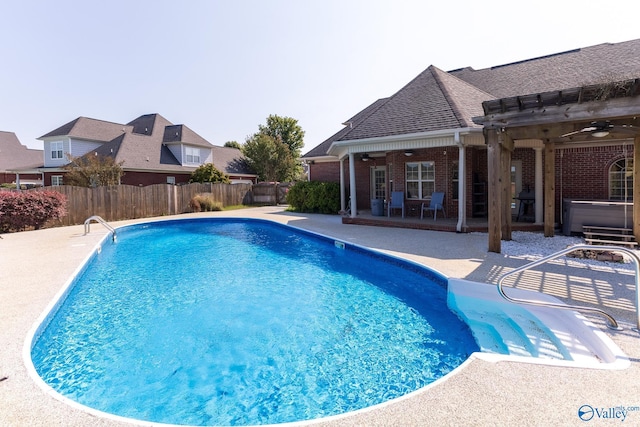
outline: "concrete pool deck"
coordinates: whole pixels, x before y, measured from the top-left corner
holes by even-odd
[[[405,398],[347,415],[305,423],[316,426],[375,426],[512,425],[525,426],[616,425],[625,417],[625,425],[640,425],[640,334],[630,329],[635,326],[635,289],[633,272],[612,267],[568,267],[556,263],[544,265],[524,275],[517,287],[532,290],[542,290],[571,304],[600,306],[612,313],[624,329],[620,331],[607,330],[601,317],[586,316],[612,339],[631,360],[629,369],[616,370],[563,367],[507,361],[493,362],[474,358],[444,379]],[[0,235],[0,380],[0,426],[124,426],[130,423],[98,417],[72,407],[48,395],[29,375],[23,359],[23,349],[28,333],[51,301],[108,231],[95,222],[86,236],[82,225]],[[341,224],[340,216],[298,214],[285,211],[283,207],[265,207],[218,213],[182,215],[176,218],[212,216],[265,218],[406,258],[434,269],[447,276],[493,284],[500,275],[528,262],[521,258],[487,252],[487,234],[468,234]],[[593,418],[586,422],[577,415],[582,405],[591,405]],[[113,222],[114,227],[154,219]],[[590,407],[583,407],[586,418]],[[622,414],[620,407],[630,409]]]

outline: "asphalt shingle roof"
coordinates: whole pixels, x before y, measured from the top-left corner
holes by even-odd
[[[370,115],[388,100],[388,98],[383,98],[376,101],[360,112],[345,122],[345,127],[314,148],[306,154],[302,156],[303,158],[308,157],[314,157],[325,156],[330,146],[334,141],[339,140],[350,131],[353,126],[357,126],[362,120]]]
[[[34,168],[42,166],[44,161],[43,150],[30,149],[21,144],[16,134],[12,132],[0,131],[0,171],[5,171],[29,168]]]
[[[494,98],[490,95],[455,77],[450,75],[434,66],[430,66],[376,109],[347,132],[340,136],[338,140],[351,140],[417,133],[449,129],[472,127],[478,126],[471,121],[471,117],[482,114],[482,101]]]
[[[182,166],[166,144],[179,143],[207,148],[212,150],[212,162],[216,168],[230,175],[255,175],[248,167],[240,151],[236,148],[220,147],[213,145],[185,125],[175,125],[158,114],[146,114],[127,124],[133,129],[133,132],[122,134],[88,154],[96,153],[106,156],[113,156],[116,163],[123,162],[123,168],[127,169],[174,172],[182,172],[195,170],[195,166]]]
[[[239,149],[214,146],[185,125],[175,125],[159,114],[148,114],[139,117],[125,125],[80,117],[39,138],[41,139],[58,136],[70,136],[76,138],[102,142],[101,146],[86,155],[112,156],[117,163],[123,162],[124,169],[157,172],[192,172],[196,166],[183,166],[168,148],[167,144],[178,143],[211,149],[213,162],[216,167],[228,174],[256,175],[249,168]]]
[[[478,70],[469,67],[445,72],[432,65],[425,70],[391,97],[377,101],[356,115],[362,120],[352,122],[352,127],[347,126],[308,152],[303,158],[325,156],[331,144],[337,141],[355,140],[460,128],[479,127],[472,122],[472,117],[483,116],[482,102],[488,100],[553,91],[640,77],[640,39],[613,44],[608,43],[544,56]]]
[[[597,45],[525,60],[503,65],[477,70],[469,67],[451,71],[449,73],[499,98],[553,91],[633,78],[640,77],[640,39],[617,43],[605,43]]]
[[[56,136],[67,136],[79,139],[98,141],[109,141],[122,134],[125,130],[126,126],[121,124],[83,117],[80,117],[42,136],[37,139],[43,139]]]
[[[255,175],[255,172],[251,171],[244,157],[238,149],[230,147],[226,147],[212,146],[212,153],[213,163],[216,168],[230,175]]]

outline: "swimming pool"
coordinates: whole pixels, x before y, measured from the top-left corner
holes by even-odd
[[[165,221],[121,228],[117,244],[106,243],[72,284],[66,296],[35,335],[31,352],[34,366],[46,384],[67,398],[99,411],[142,420],[176,424],[207,425],[244,425],[289,422],[339,414],[374,405],[412,392],[449,373],[478,348],[466,325],[450,312],[446,303],[446,283],[443,277],[422,267],[286,226],[258,220],[201,219]]]

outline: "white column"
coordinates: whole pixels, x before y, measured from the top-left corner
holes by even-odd
[[[355,157],[353,153],[349,153],[349,167],[350,189],[350,194],[351,210],[350,214],[351,218],[355,218],[357,214],[356,189],[355,163]]]
[[[20,191],[21,189],[20,178],[20,174],[18,173],[15,174],[16,178],[16,185],[17,191]]]
[[[345,194],[344,169],[344,158],[339,159],[339,164],[340,172],[339,170],[340,184],[340,194],[341,208],[341,212],[345,212],[346,208]]]
[[[535,154],[535,224],[543,224],[544,219],[543,216],[544,199],[543,178],[543,167],[542,154],[543,148],[541,147],[534,148]]]

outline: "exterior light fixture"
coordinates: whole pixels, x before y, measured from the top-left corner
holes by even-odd
[[[605,137],[609,135],[609,131],[605,130],[598,130],[590,134],[594,137],[600,138]]]
[[[369,154],[368,153],[364,153],[363,155],[362,153],[361,160],[364,161],[365,161],[365,162],[370,160]]]
[[[412,156],[414,154],[413,150],[405,150],[404,155],[408,157]]]

